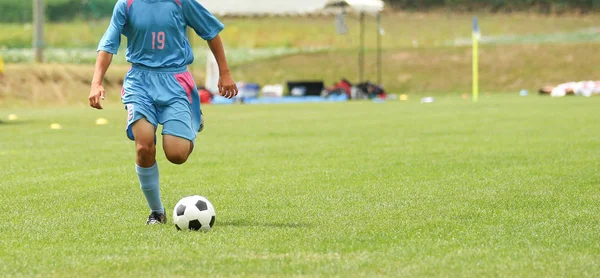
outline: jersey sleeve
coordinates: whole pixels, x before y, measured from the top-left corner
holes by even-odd
[[[224,28],[224,25],[214,16],[207,10],[196,0],[184,0],[182,2],[183,14],[187,25],[193,28],[198,36],[205,40],[211,40],[217,36]]]
[[[121,34],[126,23],[127,19],[127,3],[123,0],[119,0],[115,5],[109,26],[102,38],[98,46],[97,51],[105,51],[112,54],[117,54],[121,41]]]

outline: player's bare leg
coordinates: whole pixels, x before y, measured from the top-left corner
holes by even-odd
[[[182,164],[186,162],[190,155],[193,150],[193,143],[186,139],[170,135],[163,135],[163,148],[166,156],[169,161],[175,164]]]
[[[160,197],[159,177],[158,166],[156,162],[155,127],[144,118],[142,118],[133,124],[131,128],[135,139],[136,149],[136,169],[142,190],[145,196],[149,206],[152,211],[147,220],[146,224],[159,224],[166,223],[166,217],[165,210],[162,204]]]
[[[156,163],[156,156],[155,133],[156,131],[154,126],[144,118],[142,118],[134,123],[132,126],[132,131],[135,139],[136,149],[136,162],[138,166],[146,168],[151,167]]]

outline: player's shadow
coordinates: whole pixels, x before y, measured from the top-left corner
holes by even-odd
[[[244,227],[257,227],[280,228],[308,228],[312,226],[305,223],[265,223],[255,222],[240,220],[218,221],[217,225],[221,226]]]

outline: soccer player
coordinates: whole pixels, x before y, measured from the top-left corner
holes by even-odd
[[[556,86],[546,86],[540,89],[539,93],[543,95],[549,95],[553,97],[562,97],[570,95],[589,97],[600,94],[600,81],[581,81],[579,82],[569,82],[560,84]]]
[[[117,0],[109,26],[99,44],[97,58],[89,98],[90,107],[102,110],[101,100],[105,98],[105,91],[102,84],[105,74],[120,45],[122,33],[127,39],[127,48],[126,59],[133,65],[125,77],[121,97],[127,111],[127,122],[126,133],[129,139],[135,141],[136,149],[136,170],[141,187],[151,211],[146,223],[151,224],[166,223],[166,211],[161,201],[159,182],[159,172],[155,157],[156,153],[156,133],[158,125],[162,125],[163,149],[168,160],[175,164],[184,164],[192,152],[197,133],[203,129],[203,123],[198,92],[194,81],[186,66],[193,62],[192,50],[186,35],[186,29],[189,25],[200,37],[206,40],[218,63],[220,73],[219,86],[219,93],[226,98],[237,96],[238,90],[230,74],[222,43],[219,34],[225,26],[208,11],[196,0]]]

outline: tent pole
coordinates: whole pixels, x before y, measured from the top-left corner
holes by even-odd
[[[45,13],[45,5],[44,0],[33,0],[33,20],[34,28],[33,45],[35,49],[35,58],[36,62],[40,63],[44,63],[44,49],[45,45],[44,38]]]
[[[360,39],[359,60],[359,83],[362,83],[364,80],[364,61],[365,59],[364,54],[365,34],[365,25],[364,27],[365,13],[361,11],[360,16]]]
[[[380,28],[381,24],[381,17],[379,12],[377,15],[377,67],[377,84],[381,86],[382,82],[382,58],[381,39],[381,32]]]

